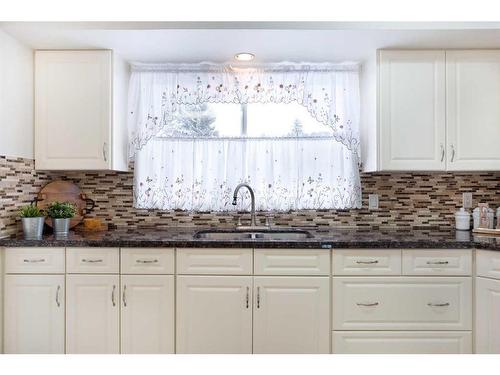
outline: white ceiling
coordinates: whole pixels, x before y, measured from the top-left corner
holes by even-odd
[[[352,61],[362,62],[373,57],[376,49],[383,48],[500,48],[500,23],[309,23],[241,23],[145,22],[47,23],[9,22],[0,23],[0,27],[17,39],[34,49],[77,49],[100,48],[112,49],[129,61],[152,62],[191,62],[208,61],[221,62],[231,60],[235,52],[253,52],[259,62],[296,61],[329,61],[333,62]]]

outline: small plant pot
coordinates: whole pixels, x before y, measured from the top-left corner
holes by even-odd
[[[71,218],[52,218],[52,220],[54,235],[58,237],[65,236],[67,236],[69,232],[70,222]]]
[[[23,228],[24,238],[28,240],[39,240],[42,238],[44,222],[46,217],[30,217],[25,218],[21,218]]]

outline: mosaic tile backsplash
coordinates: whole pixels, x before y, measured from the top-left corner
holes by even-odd
[[[448,229],[454,226],[454,212],[462,205],[462,192],[472,192],[474,206],[479,202],[488,202],[492,208],[500,205],[500,171],[491,173],[374,173],[361,175],[363,192],[363,208],[358,210],[308,210],[283,213],[272,213],[274,225],[350,227],[354,226],[375,228],[439,228]],[[19,231],[20,223],[17,217],[20,206],[31,201],[45,184],[56,179],[70,180],[77,184],[86,195],[96,201],[96,208],[89,216],[101,218],[112,227],[125,228],[180,226],[235,226],[237,213],[165,211],[134,209],[132,196],[133,172],[34,172],[34,160],[0,156],[0,236],[13,234]],[[379,194],[379,210],[368,210],[368,194]],[[257,217],[263,221],[267,213],[260,212]]]

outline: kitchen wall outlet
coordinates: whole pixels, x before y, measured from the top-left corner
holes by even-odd
[[[379,198],[378,194],[369,194],[368,199],[369,197],[369,209],[374,210],[379,208]]]
[[[464,192],[463,195],[463,206],[466,210],[468,208],[472,208],[472,193],[470,192]]]

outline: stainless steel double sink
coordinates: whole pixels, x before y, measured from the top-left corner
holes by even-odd
[[[198,239],[221,240],[295,240],[299,240],[311,238],[314,236],[308,231],[300,229],[285,229],[255,230],[249,229],[242,230],[236,229],[232,230],[212,229],[195,232],[194,238]]]

